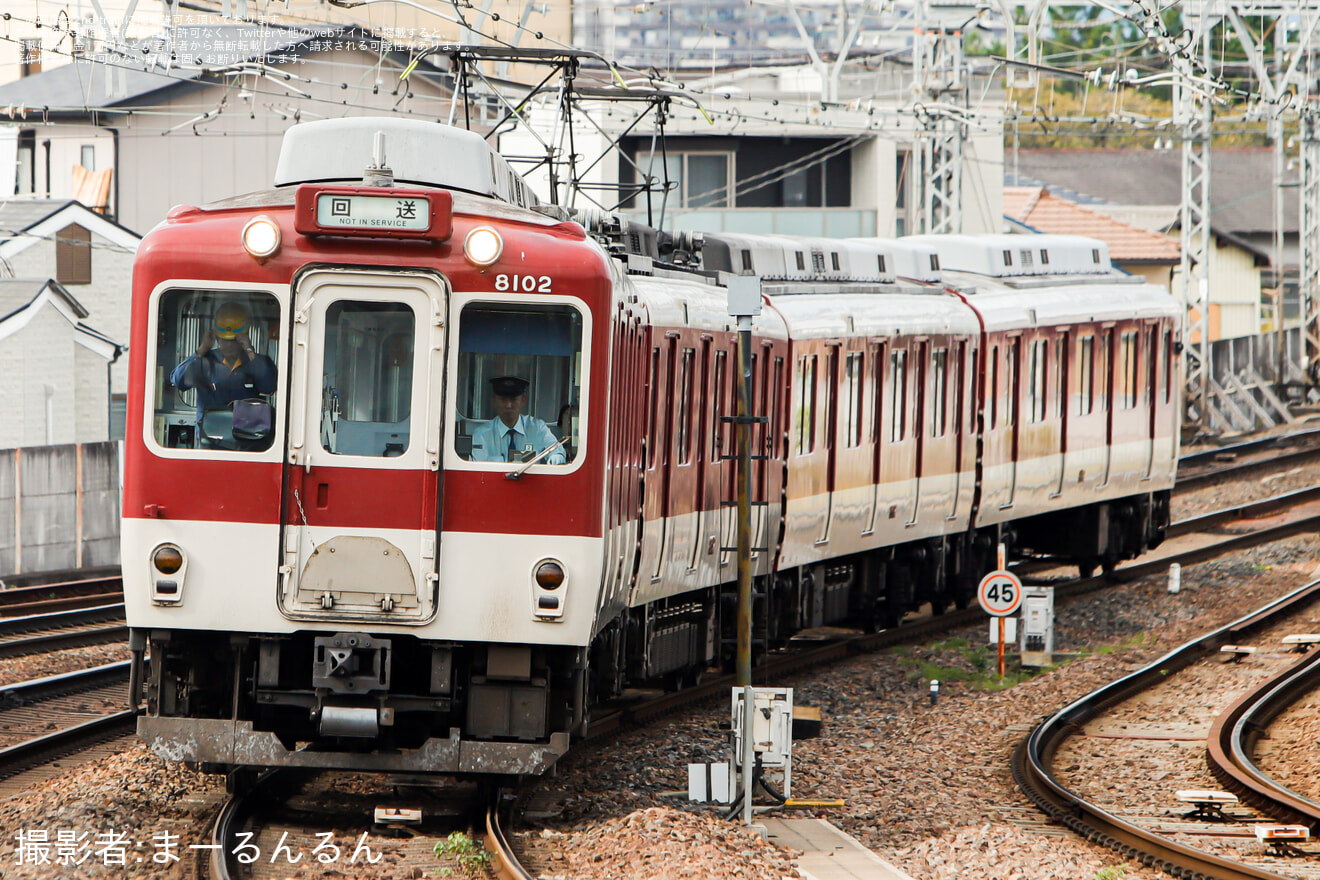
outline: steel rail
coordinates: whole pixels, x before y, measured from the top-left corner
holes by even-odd
[[[122,604],[12,618],[0,618],[0,658],[15,657],[40,652],[112,643],[126,640],[129,631],[124,621],[124,608]]]
[[[1320,429],[1309,429],[1290,434],[1250,441],[1184,456],[1179,459],[1179,469],[1191,468],[1211,468],[1198,473],[1180,474],[1174,492],[1184,491],[1210,484],[1285,461],[1292,461],[1299,463],[1320,457],[1320,445],[1308,445],[1320,439]],[[1231,463],[1217,468],[1210,467],[1225,455],[1248,454],[1275,449],[1279,454],[1270,458]],[[1298,441],[1306,445],[1296,448],[1289,448],[1291,444]]]
[[[129,680],[131,661],[125,660],[73,672],[50,676],[0,687],[0,708],[28,705],[34,702],[77,693]]]
[[[211,830],[208,861],[210,880],[235,880],[242,876],[244,863],[238,855],[242,850],[238,836],[244,826],[261,807],[278,798],[281,790],[308,776],[307,771],[297,768],[276,768],[263,771],[255,776],[249,788],[231,794],[217,814]]]
[[[1011,770],[1020,788],[1044,812],[1081,835],[1117,851],[1121,855],[1187,880],[1203,880],[1207,877],[1235,880],[1277,878],[1283,876],[1192,848],[1124,820],[1070,791],[1053,777],[1049,769],[1054,755],[1063,741],[1106,708],[1167,679],[1171,675],[1274,620],[1320,598],[1320,581],[1314,581],[1227,625],[1184,644],[1132,674],[1104,686],[1045,719],[1015,751]]]
[[[487,807],[485,822],[485,844],[492,857],[491,870],[499,880],[536,880],[533,876],[523,868],[519,862],[501,823],[500,812],[497,805],[493,804]]]
[[[60,597],[75,597],[117,595],[122,596],[122,577],[99,577],[66,582],[10,587],[0,590],[0,608],[33,603],[43,600],[51,600]]]
[[[60,729],[0,750],[0,779],[6,779],[34,766],[69,755],[108,740],[133,733],[135,729],[137,710],[129,709],[90,720],[80,724]]]
[[[1228,788],[1262,812],[1272,816],[1282,816],[1292,823],[1309,825],[1313,833],[1320,830],[1320,804],[1279,784],[1256,765],[1253,755],[1256,744],[1272,722],[1290,706],[1320,683],[1320,652],[1311,652],[1278,675],[1244,695],[1215,720],[1207,741],[1207,760],[1214,775]]]
[[[0,578],[0,593],[17,588],[48,585],[58,586],[65,583],[74,583],[90,580],[121,579],[121,567],[117,565],[91,567],[6,575]]]
[[[1228,523],[1264,517],[1295,506],[1320,499],[1320,486],[1312,486],[1210,513],[1188,518],[1169,525],[1166,531],[1166,537],[1175,537],[1204,530]]]

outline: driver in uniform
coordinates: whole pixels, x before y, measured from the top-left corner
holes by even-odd
[[[473,430],[471,459],[476,461],[517,462],[525,461],[559,442],[543,420],[522,413],[527,401],[528,380],[512,376],[504,376],[489,380],[492,388],[491,405],[497,416]],[[564,464],[567,458],[561,445],[542,460],[545,464]]]

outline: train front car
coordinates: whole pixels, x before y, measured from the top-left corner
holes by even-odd
[[[289,765],[474,774],[537,774],[567,750],[570,732],[584,720],[586,647],[600,623],[605,380],[614,292],[606,256],[578,227],[533,210],[534,197],[480,137],[442,126],[401,120],[348,119],[298,125],[286,137],[273,190],[199,208],[179,208],[143,241],[136,264],[122,559],[136,676],[147,700],[138,731],[157,754],[214,769]]]

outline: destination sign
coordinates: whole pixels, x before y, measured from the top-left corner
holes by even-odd
[[[430,226],[430,203],[426,198],[364,195],[324,192],[317,196],[316,223],[323,228],[426,231]]]

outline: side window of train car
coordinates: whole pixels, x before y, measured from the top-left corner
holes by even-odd
[[[158,301],[153,371],[148,376],[153,385],[152,420],[148,430],[157,445],[166,449],[189,449],[245,453],[266,451],[273,445],[281,348],[281,310],[275,295],[260,291],[174,289],[163,292]]]
[[[1004,426],[1014,426],[1017,422],[1020,391],[1021,365],[1021,338],[1015,338],[1010,340],[1007,352],[1006,375],[1007,396],[1004,414]]]
[[[996,428],[999,424],[1000,400],[1000,367],[999,346],[992,346],[990,356],[989,396],[990,400],[990,428]]]
[[[891,352],[890,370],[892,386],[891,405],[891,442],[900,442],[906,435],[907,383],[907,352],[903,350]]]
[[[694,372],[695,351],[691,348],[683,348],[681,359],[680,388],[679,392],[676,435],[677,439],[677,463],[683,466],[691,461],[691,424],[693,413],[692,399],[694,387]]]
[[[1137,333],[1133,331],[1122,332],[1120,339],[1120,353],[1119,362],[1121,375],[1122,409],[1130,409],[1136,407],[1138,382],[1137,377]]]
[[[455,450],[466,460],[496,463],[570,464],[581,454],[587,431],[578,411],[583,392],[583,314],[577,307],[561,304],[474,301],[465,305],[459,314],[457,372],[452,414]]]
[[[864,356],[860,351],[847,354],[845,363],[846,405],[845,416],[845,442],[847,447],[856,447],[862,444],[862,413],[864,386],[863,379],[863,366]]]
[[[944,435],[947,427],[948,381],[948,349],[938,348],[933,352],[932,363],[933,368],[930,425],[930,437],[939,437]]]
[[[1033,424],[1044,420],[1046,408],[1046,378],[1048,355],[1048,344],[1046,340],[1036,340],[1031,343],[1029,355],[1028,391],[1029,405],[1028,421]]]
[[[1162,370],[1161,383],[1163,387],[1163,401],[1166,405],[1172,401],[1173,370],[1173,335],[1171,330],[1165,330],[1163,334],[1162,359]]]
[[[1077,415],[1087,415],[1092,412],[1094,403],[1095,339],[1093,335],[1086,335],[1079,340],[1078,382],[1079,394]]]
[[[801,402],[796,416],[797,452],[800,456],[809,454],[815,450],[817,391],[817,355],[805,355],[799,361],[799,386],[801,390]]]

